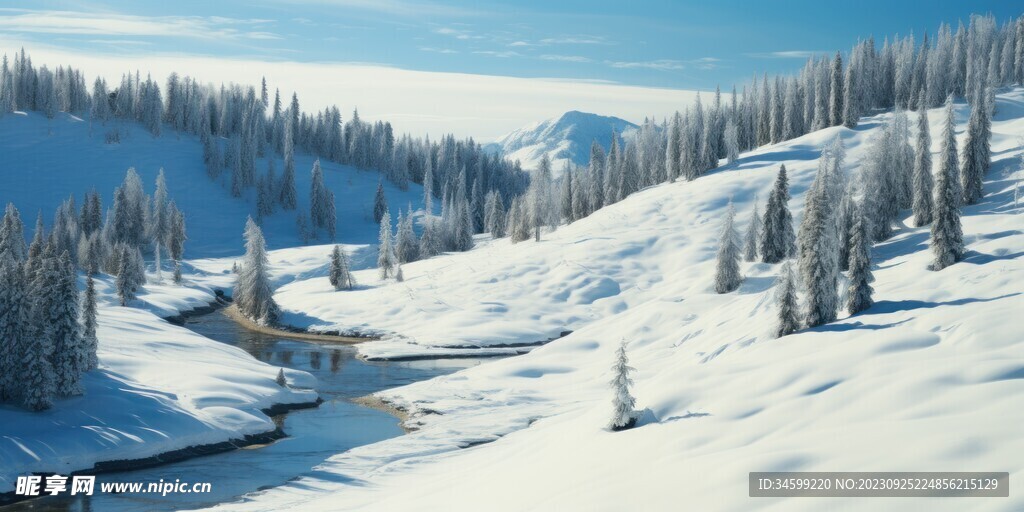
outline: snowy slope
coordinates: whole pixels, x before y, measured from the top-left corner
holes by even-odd
[[[486,145],[486,149],[500,153],[510,160],[519,160],[526,171],[536,169],[545,153],[553,163],[553,171],[556,175],[560,173],[566,162],[581,166],[588,165],[592,142],[596,141],[607,151],[611,144],[613,132],[621,135],[638,127],[634,124],[620,118],[576,111],[569,111],[559,117],[527,125],[503,136],[493,143]]]
[[[864,119],[858,129],[831,128],[751,152],[695,182],[655,186],[545,237],[541,243],[494,241],[468,252],[405,265],[406,282],[380,286],[369,271],[356,274],[365,289],[332,295],[323,276],[284,285],[276,296],[285,308],[327,324],[365,324],[404,334],[412,345],[394,339],[360,345],[365,355],[431,351],[429,344],[531,342],[571,328],[574,332],[524,356],[491,362],[451,375],[382,393],[383,397],[415,411],[412,422],[422,428],[409,435],[337,455],[313,476],[220,508],[231,510],[679,510],[822,510],[823,500],[747,498],[747,472],[780,470],[830,471],[966,470],[1011,472],[1011,489],[1024,487],[1024,408],[1024,337],[1016,318],[1024,309],[1024,212],[1013,206],[1012,182],[1001,173],[1019,168],[1019,137],[1024,134],[1024,89],[999,94],[992,141],[994,160],[981,204],[964,209],[965,261],[931,273],[928,228],[905,228],[873,249],[876,305],[865,313],[779,339],[767,335],[775,315],[772,298],[778,265],[742,263],[745,281],[737,292],[719,296],[712,291],[713,259],[728,197],[734,197],[743,230],[755,195],[765,198],[780,162],[790,170],[792,209],[797,219],[822,146],[839,134],[848,148],[848,169],[857,173],[867,140],[890,113]],[[610,413],[609,371],[619,339],[628,340],[639,407],[647,409],[640,428],[616,434],[603,430]],[[839,510],[1022,510],[1024,495],[1012,491],[1009,499],[906,500],[828,500],[827,508]],[[968,107],[956,106],[961,141]],[[937,109],[930,113],[934,141],[942,116]]]
[[[0,121],[0,205],[13,201],[21,211],[30,236],[37,212],[41,210],[49,227],[54,209],[72,193],[80,207],[83,194],[94,188],[101,193],[104,209],[111,205],[115,187],[121,184],[128,167],[136,167],[148,194],[152,194],[158,170],[164,167],[170,196],[185,214],[189,240],[186,244],[186,257],[228,256],[242,253],[242,233],[247,215],[255,215],[255,192],[251,189],[241,198],[231,197],[228,171],[221,174],[222,183],[215,183],[207,177],[202,158],[202,147],[197,138],[165,129],[161,137],[155,138],[135,123],[111,121],[102,127],[60,112],[52,121],[36,112],[3,116]],[[374,243],[378,237],[372,214],[374,195],[381,174],[374,171],[361,171],[334,163],[323,162],[326,185],[335,193],[338,223],[337,240],[353,243]],[[269,248],[291,247],[302,244],[296,228],[295,213],[279,211],[263,222]],[[385,190],[393,218],[411,202],[414,209],[422,209],[422,189],[414,183],[404,192],[385,182]],[[310,173],[314,157],[296,153],[296,185],[299,211],[309,212]],[[120,144],[105,144],[105,134],[114,128],[122,132]],[[267,159],[259,159],[256,170],[262,174],[267,170]],[[275,158],[275,175],[281,176],[284,161]]]
[[[52,409],[35,414],[11,405],[0,405],[0,492],[12,491],[17,475],[31,472],[66,473],[91,467],[97,462],[144,458],[192,446],[218,443],[276,429],[274,422],[260,411],[275,404],[304,403],[316,401],[315,378],[306,372],[286,370],[287,379],[296,389],[282,388],[274,382],[279,369],[256,360],[241,349],[217,342],[166,322],[150,311],[171,315],[212,299],[212,292],[204,287],[148,286],[140,296],[141,309],[117,306],[110,277],[96,281],[99,300],[98,331],[100,368],[83,376],[85,395],[56,401]]]

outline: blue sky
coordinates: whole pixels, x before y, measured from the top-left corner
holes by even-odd
[[[972,12],[993,12],[1002,22],[1022,10],[1012,2],[930,0],[926,2],[866,1],[789,1],[773,2],[521,0],[515,2],[415,0],[179,0],[171,2],[121,1],[7,1],[0,13],[0,34],[6,40],[96,54],[137,55],[173,54],[304,62],[358,62],[414,70],[526,77],[563,78],[680,89],[705,89],[742,82],[756,72],[784,72],[798,69],[808,54],[849,48],[860,36],[934,31],[940,22],[964,19]]]

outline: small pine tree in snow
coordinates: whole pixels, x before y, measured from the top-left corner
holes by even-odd
[[[799,316],[799,305],[797,299],[795,282],[790,263],[788,261],[782,265],[776,287],[777,323],[774,333],[775,337],[782,337],[799,330],[801,324]]]
[[[266,252],[265,241],[261,230],[251,217],[248,218],[244,235],[245,241],[246,253],[238,271],[238,277],[234,290],[234,299],[241,313],[248,318],[263,325],[270,325],[277,321],[280,311],[278,306],[273,297],[273,291],[270,284],[267,267],[269,263]]]
[[[635,399],[632,395],[630,389],[633,383],[630,374],[636,369],[629,367],[625,339],[616,352],[616,361],[612,368],[614,376],[610,382],[613,392],[613,406],[612,417],[607,427],[614,431],[624,430],[634,426],[638,416],[635,406]]]
[[[94,370],[98,365],[97,351],[98,347],[97,326],[97,307],[95,286],[92,276],[87,276],[87,283],[82,306],[82,334],[83,346],[85,353],[85,371]]]
[[[961,191],[957,183],[959,162],[958,164],[954,127],[954,114],[951,95],[946,102],[946,118],[944,122],[939,167],[934,190],[934,199],[933,220],[931,228],[931,247],[935,257],[931,266],[932,270],[940,270],[959,261],[962,257],[964,250],[959,204]]]
[[[739,267],[740,253],[737,240],[738,236],[734,228],[735,210],[730,200],[720,240],[720,244],[717,254],[715,278],[715,292],[721,294],[731,292],[738,288],[742,280],[742,276]]]
[[[119,250],[118,265],[118,269],[115,282],[115,287],[122,306],[126,306],[130,301],[135,299],[135,291],[133,271],[133,256],[129,253],[130,249],[126,245],[122,244]]]
[[[344,251],[339,245],[335,245],[332,251],[329,281],[335,290],[351,290],[354,286],[354,281],[351,275],[347,258]]]
[[[279,190],[279,199],[280,203],[285,210],[294,210],[296,207],[296,200],[297,196],[295,180],[294,145],[293,140],[295,127],[292,124],[289,116],[289,120],[286,124],[284,143],[284,169]]]
[[[404,275],[403,270],[401,264],[397,264],[397,269],[395,274],[395,278],[396,282],[404,282]]]
[[[379,181],[375,196],[374,205],[374,221],[379,224],[381,223],[384,213],[388,211],[388,207],[382,183]]]
[[[283,368],[279,368],[279,371],[275,379],[276,384],[282,387],[287,387],[287,380],[283,371]]]
[[[933,209],[932,197],[933,193],[933,185],[932,164],[930,148],[931,144],[930,131],[924,91],[922,91],[919,99],[918,120],[918,130],[915,148],[914,170],[912,187],[913,191],[912,207],[913,211],[913,224],[919,227],[932,223]]]
[[[757,200],[755,199],[751,215],[751,220],[745,237],[743,253],[745,261],[752,262],[757,259],[757,251],[760,238],[761,218],[758,208]]]
[[[874,280],[871,268],[870,241],[866,226],[863,212],[858,209],[850,237],[849,267],[850,279],[847,295],[847,301],[846,308],[851,315],[864,311],[873,305],[873,289],[870,284]]]
[[[390,216],[389,212],[385,211],[381,219],[379,235],[378,261],[379,273],[380,279],[384,280],[393,276],[397,260],[392,239],[392,234]]]
[[[789,195],[788,182],[785,166],[780,164],[780,169],[767,203],[760,243],[760,253],[763,263],[777,263],[795,254],[795,233],[793,227],[793,220],[788,208]]]

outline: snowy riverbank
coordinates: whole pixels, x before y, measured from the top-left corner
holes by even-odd
[[[176,315],[198,306],[204,306],[214,299],[213,289],[202,286],[149,285],[132,308],[119,307],[112,294],[110,278],[104,275],[96,282],[100,300],[98,327],[100,368],[84,375],[85,395],[56,401],[52,409],[35,414],[10,405],[0,406],[0,493],[13,490],[17,475],[34,472],[65,474],[94,467],[97,463],[150,459],[163,454],[186,456],[189,448],[202,447],[211,451],[226,442],[244,444],[248,435],[254,443],[276,432],[276,426],[263,409],[316,402],[315,378],[302,371],[285,371],[291,388],[282,388],[274,382],[279,368],[255,360],[244,351],[201,336],[183,327],[173,325],[160,317]]]

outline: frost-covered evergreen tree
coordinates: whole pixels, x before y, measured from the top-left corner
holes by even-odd
[[[530,220],[523,200],[520,196],[513,200],[508,212],[507,228],[509,231],[511,242],[516,243],[530,239]]]
[[[335,290],[350,290],[354,287],[355,283],[350,271],[348,260],[344,251],[339,245],[335,245],[332,251],[329,281]]]
[[[374,205],[374,221],[379,224],[380,224],[384,214],[388,209],[388,207],[384,191],[382,182],[378,182],[378,186],[376,190]]]
[[[931,142],[930,131],[925,96],[923,91],[919,97],[918,122],[918,129],[915,150],[913,185],[913,222],[915,226],[923,226],[932,222],[933,205],[932,201],[933,191],[932,161],[930,152]]]
[[[506,214],[501,195],[492,191],[487,194],[485,202],[485,231],[491,233],[493,238],[501,238],[505,236],[505,222]]]
[[[7,204],[2,221],[0,221],[0,260],[9,258],[17,262],[22,262],[26,259],[28,250],[24,238],[24,225],[20,217],[20,213],[12,203]]]
[[[136,289],[134,285],[133,272],[133,258],[127,245],[121,244],[119,246],[118,268],[115,283],[115,287],[122,306],[126,306],[129,302],[135,298],[135,293]]]
[[[666,180],[672,182],[682,174],[681,167],[680,139],[682,135],[682,119],[680,113],[676,112],[669,125],[669,130],[667,134],[666,153],[665,157],[666,171]]]
[[[765,212],[763,229],[760,242],[760,254],[763,262],[770,263],[777,263],[795,254],[795,236],[792,218],[788,208],[789,194],[788,179],[784,163],[780,169],[769,197]]]
[[[543,228],[557,224],[554,196],[552,192],[552,177],[550,161],[545,153],[536,173],[531,180],[528,195],[528,208],[529,222],[535,241],[540,241],[541,233]]]
[[[404,282],[404,273],[401,264],[399,264],[401,263],[397,264],[397,269],[395,273],[395,278],[396,282]]]
[[[870,238],[867,229],[865,215],[861,208],[858,208],[850,235],[850,245],[848,266],[850,279],[848,288],[846,310],[852,315],[870,308],[873,304],[872,296],[874,291],[870,284],[874,279],[871,269]]]
[[[832,145],[822,152],[816,177],[806,195],[805,209],[798,240],[799,269],[806,292],[806,322],[808,326],[815,327],[835,320],[839,304],[837,285],[839,274],[839,236],[834,207],[840,199],[834,189],[841,173],[842,158],[841,143]]]
[[[738,288],[742,280],[742,276],[739,267],[740,253],[737,234],[734,227],[735,210],[730,200],[723,227],[716,259],[715,284],[715,292],[721,294],[731,292]]]
[[[829,114],[830,118],[830,126],[835,126],[843,123],[843,93],[844,77],[841,53],[837,52],[832,62],[830,78]]]
[[[417,260],[419,256],[419,243],[416,237],[413,227],[413,222],[410,209],[409,215],[404,215],[400,212],[397,224],[397,230],[395,246],[396,253],[399,263],[405,263],[411,262]]]
[[[285,123],[283,147],[284,165],[284,169],[279,190],[279,197],[280,203],[285,210],[295,210],[297,202],[297,195],[295,183],[294,140],[294,132],[295,128],[289,116],[289,120]]]
[[[787,260],[781,267],[776,287],[775,298],[777,306],[777,322],[774,333],[776,337],[786,336],[800,329],[801,325],[794,276],[789,262]]]
[[[283,371],[283,368],[279,368],[279,371],[275,379],[276,384],[281,387],[287,387],[287,380]]]
[[[991,128],[991,90],[978,94],[982,97],[972,105],[962,157],[962,166],[960,172],[960,181],[962,186],[963,204],[976,204],[981,198],[983,194],[983,180],[990,166],[991,152],[990,148]]]
[[[310,205],[310,219],[314,229],[325,229],[330,233],[332,230],[331,225],[335,224],[336,220],[331,214],[333,207],[333,195],[324,183],[324,179],[319,159],[314,162],[311,174]]]
[[[55,395],[61,397],[77,395],[82,393],[80,379],[87,366],[87,356],[79,324],[79,299],[77,287],[77,277],[68,253],[65,251],[52,262],[53,275],[54,279],[49,284],[48,291],[52,294],[48,302],[48,308],[43,317],[47,323],[53,346],[51,359],[55,378]]]
[[[238,277],[233,294],[234,300],[240,312],[248,318],[262,325],[271,325],[277,321],[281,310],[273,298],[273,293],[268,274],[268,260],[266,252],[265,241],[261,230],[250,216],[247,221],[244,235],[246,252],[238,272]]]
[[[424,159],[424,172],[422,184],[423,184],[424,204],[425,211],[429,215],[433,215],[433,188],[434,190],[433,179],[434,175],[432,165],[432,159],[428,153]]]
[[[751,214],[751,219],[745,236],[743,252],[745,261],[752,262],[757,259],[758,247],[760,240],[760,235],[762,220],[758,208],[758,204],[755,198]]]
[[[727,121],[724,133],[724,141],[726,152],[726,157],[729,164],[734,164],[739,157],[740,149],[738,135],[738,127],[732,118]]]
[[[4,254],[0,259],[0,401],[12,401],[20,398],[21,388],[20,376],[24,353],[28,348],[28,334],[27,323],[29,319],[29,303],[26,297],[26,281],[22,266],[19,262]]]
[[[97,307],[95,285],[91,275],[86,277],[86,290],[83,298],[81,319],[82,329],[82,345],[85,355],[85,366],[84,371],[92,370],[98,367],[98,361],[97,352],[98,348],[97,325]]]
[[[612,416],[607,427],[614,431],[624,430],[634,426],[639,415],[636,409],[636,401],[630,392],[633,382],[630,374],[636,370],[629,366],[625,340],[623,340],[616,352],[615,363],[612,368],[613,378],[610,383],[613,392],[612,407]]]
[[[176,206],[173,200],[168,204],[169,229],[166,236],[165,243],[168,248],[169,254],[174,262],[174,282],[180,284],[181,280],[180,263],[183,256],[184,248],[184,244],[187,239],[184,215]]]
[[[954,127],[955,118],[953,108],[952,95],[946,101],[946,114],[943,128],[939,167],[934,190],[934,199],[933,220],[931,230],[931,247],[935,257],[931,266],[932,270],[940,270],[959,261],[963,257],[964,247],[959,205],[961,189],[957,185],[959,163],[957,157],[957,152]]]
[[[390,217],[390,213],[385,211],[380,223],[378,257],[379,279],[384,280],[394,276],[395,267],[398,263],[392,238],[392,230]]]

